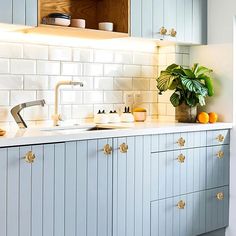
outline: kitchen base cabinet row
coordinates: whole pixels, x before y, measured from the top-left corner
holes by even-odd
[[[212,133],[204,132],[177,133],[168,135],[142,136],[90,140],[16,147],[0,148],[0,236],[161,236],[195,236],[223,228],[228,225],[228,210],[229,198],[228,194],[229,156],[229,133],[226,129]],[[162,144],[162,151],[158,153],[160,144]],[[199,142],[199,136],[203,138]]]

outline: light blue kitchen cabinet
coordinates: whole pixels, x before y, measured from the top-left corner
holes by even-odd
[[[206,219],[205,212],[206,202],[205,191],[169,198],[168,198],[157,201],[153,201],[151,204],[151,236],[194,236],[207,232],[205,231]]]
[[[18,24],[21,25],[35,26],[37,25],[38,9],[38,1],[36,0],[0,0],[0,7],[1,5],[0,12],[0,23]]]

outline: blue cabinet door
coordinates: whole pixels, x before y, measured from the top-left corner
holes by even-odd
[[[0,12],[0,23],[18,24],[21,25],[37,26],[38,8],[38,1],[36,0],[10,0],[4,1],[6,0],[0,0],[0,7],[1,5]]]
[[[144,137],[141,136],[137,137],[131,137],[114,139],[113,144],[114,151],[113,156],[113,236],[150,236],[150,188],[149,181],[150,176],[148,176],[150,172],[150,137]],[[126,152],[119,148],[123,145],[127,145],[128,149]]]
[[[190,194],[164,199],[157,201],[153,201],[151,204],[151,236],[195,236],[201,234],[205,232],[205,218],[206,220],[205,211],[205,191]]]

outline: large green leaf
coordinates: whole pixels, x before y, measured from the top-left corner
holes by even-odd
[[[180,66],[176,64],[172,64],[166,68],[166,71],[172,72],[174,70],[172,69],[180,68]]]
[[[205,97],[201,95],[197,95],[199,102],[199,103],[201,106],[205,106],[206,105],[205,101]]]
[[[197,78],[203,75],[211,73],[213,71],[211,69],[201,66],[199,66],[196,71],[195,74]]]
[[[213,81],[211,77],[204,75],[203,75],[200,77],[198,78],[204,80],[206,88],[208,89],[208,96],[213,96],[214,94],[214,90]]]
[[[207,87],[206,89],[203,84],[201,84],[198,80],[194,79],[190,79],[183,77],[181,79],[182,83],[186,89],[190,91],[190,92],[194,92],[203,96],[206,96],[208,93]]]
[[[172,94],[170,98],[170,101],[174,107],[176,107],[180,105],[180,94],[179,94],[176,92]]]
[[[160,76],[157,80],[157,87],[160,91],[160,92],[168,90],[171,86],[174,80],[178,78],[179,77],[175,75],[171,75],[173,74],[167,71],[162,71]]]
[[[185,74],[188,78],[194,79],[195,77],[195,76],[192,70],[188,69],[185,69],[183,70]]]

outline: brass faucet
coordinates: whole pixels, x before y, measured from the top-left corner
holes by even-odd
[[[53,125],[54,126],[59,126],[59,121],[63,120],[62,119],[61,115],[58,112],[58,103],[59,87],[61,86],[68,85],[75,86],[80,85],[78,86],[82,87],[84,86],[83,82],[69,81],[61,81],[57,83],[55,89],[55,99],[54,110],[54,114],[52,115]]]
[[[11,109],[11,113],[17,124],[18,124],[19,128],[27,128],[27,126],[25,122],[20,114],[20,113],[23,109],[28,107],[37,106],[39,105],[44,106],[46,104],[45,101],[46,100],[38,100],[36,101],[28,102],[20,104],[16,106]]]

